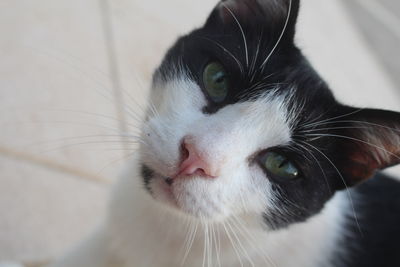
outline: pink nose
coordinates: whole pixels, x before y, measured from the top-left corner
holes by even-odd
[[[206,158],[200,154],[194,144],[188,143],[184,141],[182,145],[182,161],[179,167],[179,172],[177,176],[188,176],[197,175],[202,176],[208,178],[217,178],[216,170],[212,169],[212,164],[208,163]]]

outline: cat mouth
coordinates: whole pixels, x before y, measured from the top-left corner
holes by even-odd
[[[207,175],[203,170],[199,169],[189,175],[184,175],[183,176],[182,171],[177,173],[176,175],[168,177],[163,177],[164,180],[167,185],[172,186],[175,181],[178,180],[184,180],[194,178],[215,178],[217,177]]]
[[[219,194],[210,195],[210,191],[212,187],[211,183],[217,180],[205,176],[203,171],[199,169],[199,170],[192,172],[188,175],[177,171],[175,175],[166,176],[155,170],[143,164],[142,169],[142,177],[145,183],[145,187],[154,200],[168,206],[174,210],[184,214],[192,216],[195,218],[204,218],[214,219],[220,215],[220,201],[219,200],[215,201],[215,196]]]
[[[166,184],[169,186],[171,186],[173,183],[174,181],[175,180],[169,177],[165,177],[164,179]]]
[[[153,170],[147,167],[143,167],[147,170],[147,176],[143,177],[145,181],[146,188],[155,200],[173,208],[174,209],[187,215],[190,215],[196,218],[213,218],[219,210],[207,194],[207,190],[203,190],[209,186],[209,185],[201,172],[195,172],[190,175],[184,175],[168,176],[162,175]],[[199,188],[203,188],[202,193],[199,193]],[[151,176],[149,175],[150,169],[151,171]]]
[[[142,168],[141,174],[145,187],[149,194],[153,196],[153,198],[162,202],[166,202],[174,206],[178,207],[177,199],[173,191],[173,186],[175,179],[171,178],[174,176],[166,176],[149,167],[148,165],[143,164],[141,168]]]

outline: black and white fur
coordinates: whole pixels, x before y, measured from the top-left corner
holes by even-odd
[[[400,257],[397,252],[400,247],[400,184],[376,171],[399,163],[400,147],[400,114],[388,111],[352,108],[338,103],[329,89],[294,43],[295,28],[300,0],[225,0],[218,4],[203,27],[179,39],[169,51],[154,76],[149,109],[142,131],[140,152],[127,169],[114,191],[108,216],[96,233],[66,256],[50,266],[56,267],[167,266],[274,266],[278,267],[301,266],[400,266]],[[300,166],[302,178],[291,181],[277,181],[268,176],[255,161],[258,154],[269,149],[283,151]],[[205,65],[211,61],[218,61],[229,71],[233,86],[223,103],[213,103],[204,91],[201,77]],[[177,171],[182,158],[182,140],[195,146],[217,175],[214,180],[195,175],[169,181]]]

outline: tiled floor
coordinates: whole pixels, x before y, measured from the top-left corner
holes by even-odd
[[[398,89],[396,93],[400,99],[400,53],[398,53],[398,49],[400,46],[400,2],[396,0],[350,0],[341,0],[347,6],[346,10],[361,31],[365,42],[374,53],[379,62],[383,65],[388,74],[395,84]]]
[[[107,60],[103,32],[100,26],[100,13],[89,11],[99,9],[97,1],[43,1],[39,4],[31,1],[1,1],[0,16],[0,31],[3,35],[0,39],[0,95],[1,111],[0,122],[1,126],[0,143],[0,180],[1,186],[0,208],[2,215],[0,222],[0,258],[11,257],[25,257],[29,258],[46,257],[59,251],[58,243],[69,243],[76,240],[76,233],[83,234],[96,222],[106,198],[106,185],[83,181],[79,177],[109,176],[109,173],[96,174],[98,169],[114,158],[121,156],[119,151],[104,152],[99,145],[68,146],[68,144],[105,140],[102,136],[90,139],[66,139],[84,135],[99,135],[110,134],[108,130],[94,125],[117,127],[111,123],[98,117],[75,111],[87,111],[115,116],[115,106],[97,93],[111,89],[109,80],[105,75],[96,73],[95,68],[107,70]],[[63,111],[67,109],[75,112]]]
[[[117,133],[121,129],[135,134],[138,126],[137,117],[145,107],[146,90],[153,69],[159,62],[163,53],[177,36],[200,24],[217,0],[190,1],[185,0],[153,1],[125,0],[113,1],[107,0],[21,1],[3,0],[0,4],[0,115],[0,211],[2,215],[0,222],[0,259],[46,259],[58,254],[90,230],[100,219],[104,211],[111,182],[115,180],[121,167],[130,153],[134,153],[134,144],[121,143]],[[371,42],[375,35],[370,33],[365,37],[354,22],[363,16],[348,13],[340,0],[323,1],[315,0],[304,0],[299,29],[299,43],[324,77],[329,81],[338,97],[347,103],[389,108],[400,110],[400,102],[391,78],[398,78],[394,63],[389,64],[383,50],[379,52],[380,44]]]

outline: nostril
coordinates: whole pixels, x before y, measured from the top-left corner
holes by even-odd
[[[198,168],[194,171],[194,175],[195,174],[202,176],[209,176],[204,169],[200,168]]]
[[[198,150],[194,144],[188,142],[184,139],[181,145],[181,161],[177,175],[174,177],[181,175],[189,176],[192,175],[197,175],[207,177],[216,177],[215,173],[212,170],[210,165],[204,157]]]
[[[190,151],[188,150],[187,145],[184,140],[181,145],[181,162],[185,161],[189,156],[190,155]]]

